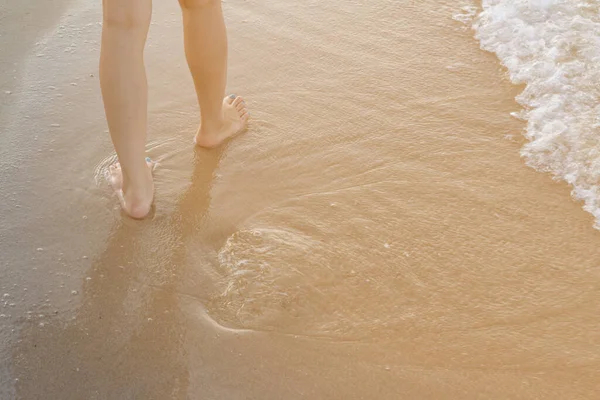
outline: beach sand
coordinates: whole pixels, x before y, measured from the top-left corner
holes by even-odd
[[[77,0],[50,4],[46,10],[6,0],[1,6],[0,99],[0,399],[596,399],[600,366],[599,232],[593,229],[594,219],[571,199],[569,187],[527,167],[519,155],[524,124],[509,115],[520,108],[513,98],[523,89],[512,85],[494,55],[482,51],[469,28],[451,18],[464,5],[449,0],[344,2],[224,1],[230,44],[229,92],[245,96],[253,117],[248,132],[217,150],[194,149],[192,141],[199,118],[192,85],[183,54],[178,2],[156,2],[146,57],[150,87],[148,155],[157,160],[155,208],[147,221],[124,218],[104,176],[115,159],[104,119],[97,74],[101,12],[99,2]]]

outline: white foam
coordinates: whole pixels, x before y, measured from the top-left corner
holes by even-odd
[[[526,85],[525,90],[516,99],[526,109],[519,116],[527,121],[526,138],[530,141],[521,150],[528,164],[538,170],[551,173],[555,179],[565,181],[573,187],[572,194],[574,198],[584,201],[584,209],[596,217],[596,228],[600,229],[600,30],[600,0],[483,0],[482,11],[475,20],[473,26],[482,49],[495,53],[509,72],[512,82]]]

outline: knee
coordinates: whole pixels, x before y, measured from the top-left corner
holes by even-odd
[[[148,7],[141,6],[139,0],[105,0],[103,12],[103,24],[109,27],[115,27],[125,29],[147,29],[150,23],[151,15],[151,5]]]
[[[186,10],[190,10],[214,7],[221,4],[221,0],[179,0],[180,5],[182,9]]]

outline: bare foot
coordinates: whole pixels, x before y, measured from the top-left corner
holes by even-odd
[[[146,158],[148,169],[144,182],[124,182],[121,166],[118,162],[109,167],[109,180],[111,185],[120,201],[122,209],[131,217],[137,219],[142,219],[146,217],[150,211],[152,205],[154,193],[154,187],[153,183],[152,172],[157,164],[149,158]]]
[[[245,103],[242,97],[231,95],[223,99],[223,120],[220,127],[210,127],[201,126],[195,138],[195,142],[198,146],[212,148],[217,146],[227,139],[241,132],[247,127],[247,123],[249,116]]]

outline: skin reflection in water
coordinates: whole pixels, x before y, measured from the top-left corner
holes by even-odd
[[[189,383],[184,344],[186,332],[185,322],[179,303],[180,270],[186,256],[186,240],[206,215],[210,202],[210,189],[213,176],[223,150],[207,151],[198,148],[190,186],[182,196],[176,212],[172,215],[150,221],[134,221],[127,219],[118,222],[109,237],[106,250],[95,259],[82,291],[83,303],[71,321],[46,320],[42,326],[35,318],[25,325],[18,343],[13,351],[18,397],[25,399],[43,398],[69,399],[102,398],[185,399]]]

